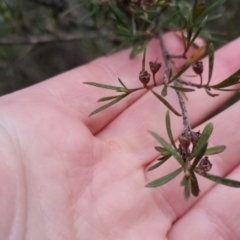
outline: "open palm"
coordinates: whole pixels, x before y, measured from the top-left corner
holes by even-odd
[[[144,188],[147,182],[170,172],[178,167],[174,158],[153,173],[146,173],[146,169],[158,156],[153,147],[158,143],[147,133],[148,129],[153,130],[166,137],[164,118],[166,110],[150,92],[143,91],[135,93],[114,106],[98,114],[88,118],[90,112],[100,106],[96,101],[100,97],[113,94],[111,92],[82,84],[86,81],[92,81],[115,85],[119,76],[128,87],[140,86],[138,79],[141,63],[141,57],[137,57],[132,60],[128,59],[129,50],[99,59],[91,63],[24,90],[0,98],[0,177],[0,205],[1,219],[0,223],[1,239],[52,240],[101,240],[184,239],[240,239],[240,229],[239,190],[216,185],[204,179],[200,179],[200,196],[185,202],[180,184],[181,175],[161,188],[153,189]],[[240,119],[239,108],[236,104],[210,121],[216,126],[209,144],[215,145],[224,144],[228,146],[224,154],[211,158],[214,173],[232,178],[240,179],[239,156],[240,150],[237,144],[240,140],[239,134],[235,134]],[[204,91],[200,90],[193,94],[189,94],[188,108],[192,126],[202,130],[201,122],[233,94],[225,93],[214,99],[207,96]],[[240,40],[236,40],[216,53],[215,67],[212,81],[218,82],[239,68]],[[170,33],[165,35],[170,53],[181,53],[182,42]],[[158,57],[161,63],[160,52],[156,41],[149,46],[147,60],[153,61]],[[182,119],[171,115],[174,134],[176,138],[182,131]],[[178,102],[174,92],[169,92],[167,99],[177,108]]]

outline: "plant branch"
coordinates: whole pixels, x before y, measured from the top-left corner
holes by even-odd
[[[170,70],[171,66],[169,59],[169,54],[166,47],[165,43],[163,39],[163,35],[161,30],[159,30],[159,34],[158,35],[160,43],[161,48],[162,50],[162,54],[164,61],[165,65],[165,69],[164,74],[163,81],[165,84],[168,79],[168,74]]]
[[[174,55],[170,54],[169,56],[168,54],[168,58],[174,59],[172,58],[183,59],[187,59],[186,55],[182,54],[178,55]]]
[[[171,65],[171,55],[169,54],[164,41],[163,38],[162,33],[163,32],[159,31],[159,38],[163,56],[165,63],[164,82],[166,78],[169,71],[170,71]],[[182,111],[183,123],[184,127],[184,131],[188,136],[189,132],[190,134],[191,128],[187,112],[187,109],[185,103],[181,94],[179,91],[175,90],[177,94],[179,101],[180,106]],[[179,58],[184,58],[184,55],[175,55]],[[174,85],[177,86],[178,86],[178,84],[175,80]]]
[[[190,82],[187,82],[183,80],[179,79],[177,79],[177,83],[178,82],[185,85],[190,86],[192,86],[198,88],[204,88],[209,89],[209,86],[207,84],[203,85],[198,84]]]
[[[148,88],[148,90],[150,90],[158,86],[160,86],[164,84],[162,83],[157,83],[155,84],[157,85],[153,84],[147,86]],[[142,87],[130,89],[128,89],[128,92],[132,93],[133,92],[140,90],[146,89],[144,86]]]
[[[177,94],[179,101],[180,106],[182,111],[183,121],[184,129],[184,133],[189,134],[191,130],[190,122],[189,121],[187,110],[185,103],[181,94],[179,91],[175,90]],[[174,85],[177,86],[178,86],[178,84],[175,80]]]

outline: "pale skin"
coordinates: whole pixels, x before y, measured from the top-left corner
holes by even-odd
[[[177,162],[173,159],[155,171],[147,173],[146,168],[151,165],[158,156],[153,146],[160,145],[146,130],[154,130],[167,139],[164,120],[166,109],[150,92],[140,91],[131,95],[111,108],[89,118],[88,114],[102,104],[96,103],[99,97],[115,95],[114,92],[82,84],[82,82],[93,81],[118,86],[118,76],[129,87],[139,87],[138,73],[141,69],[141,55],[129,61],[129,49],[108,57],[99,59],[87,65],[83,66],[34,86],[0,98],[0,225],[1,239],[41,240],[45,239],[58,240],[147,240],[167,239],[174,240],[240,239],[240,210],[239,206],[240,190],[222,186],[198,177],[201,191],[199,198],[192,197],[188,202],[184,199],[182,187],[179,185],[182,175],[162,187],[154,189],[145,188],[145,184],[178,168]],[[224,153],[209,158],[213,164],[212,173],[234,179],[240,180],[240,154],[238,129],[240,120],[239,103],[236,104],[210,120],[214,125],[214,131],[209,142],[211,146],[224,144],[228,147]],[[201,125],[206,117],[233,95],[232,92],[223,92],[219,97],[211,98],[201,89],[194,93],[190,93],[187,106],[192,127],[200,131],[205,124]],[[218,50],[215,54],[215,65],[212,82],[219,82],[240,68],[240,38]],[[182,46],[181,40],[171,33],[164,36],[170,54],[180,54]],[[147,53],[147,61],[162,61],[157,42],[153,42],[149,47]],[[176,139],[183,129],[182,119],[171,114],[174,135]],[[176,94],[170,90],[166,99],[180,111]],[[206,69],[202,77],[206,82],[207,70],[207,58],[202,60]],[[159,81],[163,70],[158,75]],[[200,81],[196,78],[191,81]]]

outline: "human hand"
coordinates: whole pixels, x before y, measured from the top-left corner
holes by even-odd
[[[130,51],[126,50],[106,58],[102,58],[32,87],[5,96],[0,99],[0,147],[0,183],[1,239],[52,240],[106,240],[136,240],[179,239],[183,240],[232,239],[240,239],[240,229],[239,190],[217,185],[205,179],[199,178],[201,192],[198,198],[193,197],[188,201],[184,200],[183,189],[179,185],[181,176],[161,187],[154,189],[143,188],[147,182],[173,171],[177,164],[172,159],[153,172],[146,174],[146,169],[158,156],[153,147],[158,144],[147,132],[148,128],[166,137],[164,118],[166,109],[151,93],[144,90],[133,94],[117,104],[89,118],[88,113],[100,106],[95,101],[109,91],[81,84],[87,81],[101,82],[107,84],[116,85],[119,76],[128,87],[135,87],[139,85],[138,77],[142,58],[138,56],[132,60],[127,59]],[[240,136],[237,132],[240,119],[238,102],[231,107],[211,120],[214,124],[214,131],[210,140],[210,146],[223,144],[227,146],[227,150],[219,156],[215,155],[210,159],[213,164],[212,173],[240,180],[239,156],[240,152],[238,145]],[[200,90],[188,95],[187,105],[192,126],[202,130],[201,122],[219,106],[232,96],[232,92],[221,93],[219,97],[209,98],[204,91]],[[231,74],[239,68],[240,46],[240,38],[227,45],[215,53],[215,65],[212,82],[218,82]],[[182,42],[170,33],[165,35],[170,53],[181,53]],[[159,58],[158,42],[153,42],[148,49],[147,62]],[[176,138],[182,132],[182,119],[171,115],[173,132]],[[169,91],[167,98],[177,109],[178,103],[175,93]]]

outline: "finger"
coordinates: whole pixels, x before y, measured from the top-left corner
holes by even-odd
[[[126,152],[135,163],[142,166],[148,163],[157,157],[157,152],[153,148],[157,143],[147,132],[148,129],[158,132],[166,139],[165,114],[167,109],[150,91],[141,98],[119,116],[101,132],[97,136],[104,140],[115,140],[120,147]],[[200,123],[211,113],[235,93],[229,92],[223,92],[219,97],[213,98],[209,97],[203,90],[198,90],[193,93],[188,94],[189,100],[186,102],[189,118],[193,127]],[[215,66],[213,76],[212,83],[218,82],[236,71],[239,67],[238,61],[240,50],[240,40],[239,38],[216,52],[215,57]],[[181,118],[171,114],[172,129],[175,137],[179,135],[183,130]],[[169,90],[166,99],[180,112],[178,99],[174,91]],[[203,63],[207,66],[208,59],[204,57]],[[161,90],[155,90],[160,93]]]
[[[179,234],[181,234],[181,238],[185,240],[190,240],[194,239],[198,240],[205,239],[240,239],[240,228],[239,230],[240,222],[240,210],[239,205],[240,193],[239,189],[227,187],[221,185],[217,185],[198,202],[181,218],[174,224],[169,233],[168,239],[171,240],[179,239]],[[232,173],[227,175],[228,178],[237,179],[239,180],[240,172],[240,167],[238,166]],[[183,231],[184,228],[187,231]]]
[[[240,138],[239,134],[235,134],[240,120],[240,116],[238,113],[239,105],[237,102],[236,104],[217,116],[210,120],[214,126],[214,130],[210,138],[209,147],[220,145],[226,145],[227,149],[222,153],[217,155],[213,155],[209,157],[210,160],[213,165],[211,172],[212,174],[221,176],[225,176],[231,171],[239,165],[240,161],[239,155],[240,151],[239,147],[237,147],[240,142]],[[155,191],[156,196],[164,196],[165,201],[171,210],[172,222],[184,215],[193,205],[195,203],[213,188],[216,184],[213,182],[202,177],[197,175],[198,180],[200,189],[200,193],[199,197],[193,197],[188,201],[185,200],[183,194],[183,188],[179,186],[179,184],[183,176],[182,174],[172,181],[165,185],[156,189],[150,189],[151,191]],[[157,170],[151,174],[147,175],[148,182],[159,177],[171,172],[179,167],[176,161],[172,158],[171,162],[169,161],[163,165]],[[240,181],[240,177],[235,174],[236,180]],[[226,186],[217,185],[217,186],[222,188],[226,190]],[[197,129],[201,129],[204,127],[202,126]],[[239,192],[238,188],[234,190]],[[238,166],[238,173],[240,170]]]
[[[118,77],[126,84],[128,88],[134,88],[143,86],[139,81],[138,76],[141,70],[142,58],[142,54],[138,55],[130,60],[129,57],[131,50],[125,50],[108,57],[103,57],[94,61],[89,64],[60,75],[36,86],[37,87],[42,89],[49,93],[61,103],[70,107],[73,111],[77,111],[79,114],[79,118],[88,126],[91,131],[95,134],[123,111],[141,96],[145,91],[140,91],[127,97],[126,99],[107,109],[93,116],[89,117],[88,116],[91,112],[105,104],[103,103],[97,103],[98,99],[105,96],[110,96],[120,94],[113,91],[99,88],[83,84],[83,82],[97,82],[117,86],[121,86],[118,81]],[[158,62],[163,62],[158,40],[152,40],[147,49],[146,64],[150,61],[154,61],[158,58]],[[173,33],[166,33],[165,38],[171,48],[171,53],[179,54],[182,53],[183,47],[182,40]],[[162,73],[162,69],[157,75],[158,81]],[[189,55],[192,51],[191,48]],[[181,64],[182,60],[178,63]]]

